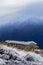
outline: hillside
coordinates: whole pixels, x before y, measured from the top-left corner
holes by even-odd
[[[20,50],[16,48],[9,47],[5,45],[0,45],[0,65],[34,65],[32,64],[39,65],[43,65],[43,57],[39,54],[34,53],[36,52],[26,52],[22,50]]]

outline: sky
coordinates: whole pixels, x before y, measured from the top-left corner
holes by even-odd
[[[26,5],[27,3],[30,4],[34,2],[38,2],[43,1],[43,0],[0,0],[0,5],[4,6],[3,5],[5,6],[6,4],[7,6],[10,5],[20,6],[21,5]]]
[[[43,0],[0,0],[0,25],[3,24],[8,23],[11,19],[15,18],[17,21],[17,17],[21,19],[20,20],[26,17],[28,18],[30,16],[35,16],[42,17],[43,19],[43,6],[42,8],[43,4]],[[13,18],[13,16],[14,16],[14,17]]]
[[[2,16],[8,14],[12,12],[12,10],[15,11],[17,11],[17,9],[20,9],[25,6],[28,5],[28,6],[32,4],[32,3],[43,2],[43,0],[0,0],[0,15]]]

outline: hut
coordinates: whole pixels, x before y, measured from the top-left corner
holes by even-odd
[[[6,40],[4,44],[8,44],[6,45],[11,46],[18,48],[19,49],[30,50],[38,48],[36,47],[34,46],[38,46],[36,45],[38,44],[33,41],[23,42],[25,41],[18,41],[10,40]]]

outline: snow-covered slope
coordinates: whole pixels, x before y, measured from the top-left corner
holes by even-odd
[[[37,54],[33,52],[27,52],[22,50],[18,50],[20,49],[10,47],[3,45],[4,46],[0,46],[0,65],[33,65],[34,64],[39,65],[43,65],[43,56],[42,58],[40,54]],[[27,59],[28,59],[28,60],[27,61]]]

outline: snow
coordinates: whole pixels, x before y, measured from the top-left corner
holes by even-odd
[[[0,47],[3,49],[8,51],[8,52],[13,54],[13,56],[16,52],[20,57],[21,55],[21,57],[26,55],[27,54],[22,51],[17,49],[18,48],[13,48],[5,46],[2,46],[4,47]]]
[[[5,63],[5,61],[4,60],[0,58],[0,65],[4,65]]]
[[[30,52],[26,55],[30,54],[29,55],[33,57],[35,61],[43,62],[43,57],[39,54],[37,54],[33,52]]]
[[[0,65],[3,65],[3,64],[6,65],[6,62],[8,62],[9,63],[9,65],[14,65],[15,64],[15,65],[20,65],[21,64],[21,65],[25,65],[26,64],[26,65],[33,65],[33,64],[36,64],[36,65],[43,65],[43,57],[40,54],[37,54],[33,52],[26,52],[22,50],[20,50],[16,48],[10,47],[4,45],[0,48],[2,50],[3,49],[4,50],[4,54],[3,54],[2,55],[0,54]],[[28,61],[26,60],[27,57],[31,56],[32,58],[34,58],[34,61]],[[11,59],[9,59],[10,55],[14,56]],[[16,59],[17,56],[17,60],[14,60],[14,57]],[[21,59],[21,60],[20,59]],[[19,60],[20,60],[20,61]],[[15,63],[16,63],[16,64]]]

